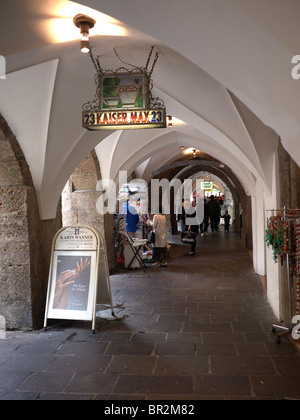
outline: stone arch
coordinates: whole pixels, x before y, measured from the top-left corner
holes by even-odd
[[[247,195],[243,185],[239,179],[230,168],[225,165],[220,168],[220,162],[216,160],[208,155],[204,155],[207,160],[180,160],[164,168],[159,169],[153,174],[154,178],[161,179],[165,178],[171,180],[178,177],[182,182],[200,171],[207,172],[217,176],[228,186],[233,196],[235,203],[235,212],[238,216],[240,207],[242,209],[243,217],[243,222],[237,218],[236,221],[236,232],[240,234],[244,246],[250,250],[252,250],[253,245],[252,238],[252,218],[251,197]],[[177,227],[175,214],[171,215],[172,230],[175,232]],[[176,165],[177,162],[183,165]]]
[[[221,169],[216,167],[212,167],[208,168],[200,165],[200,166],[188,169],[186,173],[181,176],[187,178],[191,176],[197,171],[207,171],[214,175],[218,176],[229,188],[233,196],[235,204],[235,212],[236,216],[238,215],[240,210],[242,211],[243,219],[236,217],[236,232],[240,234],[244,246],[250,250],[252,250],[253,246],[252,237],[252,216],[251,197],[247,195],[243,186],[240,181],[230,168],[225,167]]]

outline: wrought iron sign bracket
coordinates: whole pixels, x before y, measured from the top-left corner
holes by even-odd
[[[166,128],[167,122],[166,107],[164,101],[159,98],[154,98],[152,94],[153,86],[152,76],[159,57],[158,51],[156,52],[151,69],[149,69],[155,46],[152,46],[145,67],[134,66],[121,60],[116,50],[114,50],[116,55],[122,63],[131,67],[131,70],[123,66],[115,70],[103,70],[101,65],[99,56],[94,56],[92,48],[89,53],[90,57],[96,71],[95,75],[96,93],[93,101],[86,102],[83,106],[83,127],[89,130],[108,130],[129,129],[152,128]]]

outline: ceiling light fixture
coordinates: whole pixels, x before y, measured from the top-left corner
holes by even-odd
[[[96,22],[95,20],[87,16],[82,14],[79,14],[75,16],[74,21],[75,26],[79,28],[81,33],[81,52],[85,53],[89,53],[91,50],[89,38],[89,31],[95,26]]]

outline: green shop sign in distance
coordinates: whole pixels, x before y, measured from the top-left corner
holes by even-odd
[[[130,129],[153,128],[166,128],[166,113],[165,109],[152,109],[150,110],[140,110],[136,111],[126,110],[111,112],[105,112],[101,111],[95,113],[83,112],[83,127],[90,130],[107,130]]]

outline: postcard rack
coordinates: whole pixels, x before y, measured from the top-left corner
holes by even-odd
[[[268,210],[268,218],[266,234],[266,242],[268,246],[272,246],[275,262],[281,259],[282,263],[286,258],[287,266],[288,292],[289,296],[290,325],[285,327],[281,325],[272,325],[272,331],[275,335],[278,330],[283,332],[277,336],[276,342],[280,344],[282,338],[291,335],[293,330],[292,320],[294,315],[300,315],[300,209],[287,209],[279,210]],[[296,314],[293,313],[294,306],[296,306]]]

